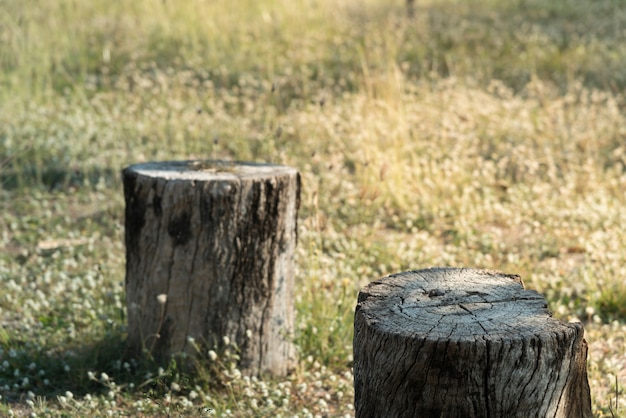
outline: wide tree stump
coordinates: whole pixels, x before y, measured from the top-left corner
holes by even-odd
[[[564,323],[551,317],[544,298],[535,291],[525,290],[519,276],[487,270],[447,268],[435,268],[391,275],[371,283],[360,292],[355,315],[354,359],[355,407],[357,417],[560,417],[592,417],[586,369],[587,344],[583,338],[583,326],[579,323]]]
[[[131,166],[122,171],[126,204],[125,237],[127,251],[126,290],[128,313],[128,345],[137,353],[147,350],[159,360],[184,353],[198,358],[197,345],[220,348],[225,336],[240,348],[240,370],[247,375],[266,371],[276,375],[285,375],[295,366],[295,354],[292,342],[294,318],[293,296],[294,256],[296,241],[296,220],[299,203],[300,177],[295,169],[284,166],[266,164],[189,161],[145,163]]]

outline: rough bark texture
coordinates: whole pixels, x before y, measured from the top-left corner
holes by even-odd
[[[299,202],[300,179],[297,170],[283,166],[245,163],[201,162],[183,161],[140,164],[128,167],[123,172],[126,213],[125,239],[127,250],[126,286],[128,314],[128,344],[136,353],[147,349],[157,358],[162,359],[183,353],[194,356],[198,353],[187,337],[210,348],[220,346],[224,336],[237,343],[240,349],[240,369],[248,375],[265,371],[278,375],[286,375],[295,365],[295,354],[292,339],[294,318],[293,301],[294,252],[296,243],[296,219]],[[164,304],[159,301],[158,295],[168,295]]]
[[[583,338],[583,326],[579,323],[564,323],[552,318],[543,297],[534,291],[524,290],[520,277],[487,270],[442,268],[436,268],[391,275],[370,284],[360,292],[355,315],[354,360],[355,403],[356,417],[543,417],[592,417],[586,369],[587,344]]]

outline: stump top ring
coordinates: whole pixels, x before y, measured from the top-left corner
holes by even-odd
[[[265,163],[244,162],[238,161],[206,160],[185,160],[181,161],[173,161],[151,162],[136,164],[130,166],[126,169],[147,177],[155,177],[167,180],[205,180],[209,179],[214,180],[222,178],[227,179],[254,177],[258,179],[273,177],[277,174],[284,173],[297,173],[296,169],[288,166]]]
[[[371,283],[360,292],[357,309],[373,328],[385,333],[406,337],[416,336],[431,339],[445,339],[453,341],[473,340],[485,338],[526,339],[552,329],[556,332],[574,332],[578,324],[566,324],[552,317],[544,298],[534,290],[525,290],[520,277],[491,270],[460,268],[433,268],[390,275]]]

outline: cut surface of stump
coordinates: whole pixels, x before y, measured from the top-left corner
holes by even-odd
[[[542,296],[534,291],[524,289],[520,277],[489,270],[450,268],[434,268],[391,275],[371,283],[360,291],[355,314],[354,359],[355,406],[356,417],[592,417],[586,369],[587,344],[583,338],[583,326],[579,323],[564,323],[552,317]]]
[[[279,165],[209,161],[172,161],[137,164],[122,170],[126,204],[125,235],[127,260],[126,277],[126,292],[128,312],[128,344],[136,354],[147,350],[159,360],[184,353],[194,357],[198,355],[198,347],[220,348],[225,336],[240,349],[239,369],[244,373],[253,375],[263,371],[285,376],[295,365],[295,354],[292,342],[294,317],[293,302],[294,253],[296,242],[296,219],[299,203],[300,177],[295,169]]]

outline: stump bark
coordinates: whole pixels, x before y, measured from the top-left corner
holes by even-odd
[[[525,290],[519,276],[487,270],[447,268],[434,268],[391,275],[371,283],[360,291],[355,314],[354,359],[355,407],[357,417],[560,417],[567,418],[592,416],[586,369],[587,346],[581,323],[564,323],[551,317],[544,298],[535,291]]]
[[[246,374],[269,372],[276,375],[286,375],[295,365],[295,353],[292,341],[294,318],[293,298],[294,256],[296,241],[296,220],[299,203],[300,177],[295,169],[283,166],[266,164],[189,161],[149,163],[134,165],[122,170],[126,204],[125,235],[127,261],[126,274],[126,293],[128,313],[128,345],[136,354],[147,350],[159,360],[185,353],[198,359],[198,346],[221,348],[225,336],[240,348],[239,369]]]

